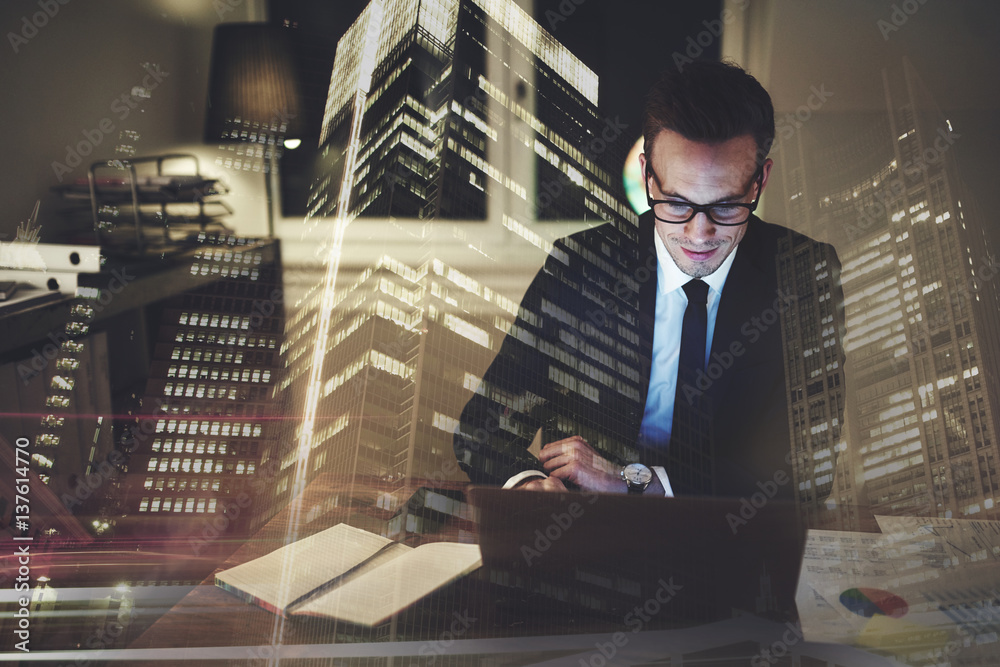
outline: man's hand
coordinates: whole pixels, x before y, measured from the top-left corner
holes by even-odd
[[[550,478],[574,484],[583,491],[614,493],[626,493],[627,488],[620,474],[621,468],[602,457],[578,435],[545,445],[541,450],[539,458]]]

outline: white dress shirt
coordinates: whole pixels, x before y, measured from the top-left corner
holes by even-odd
[[[669,254],[659,235],[654,233],[654,243],[657,255],[657,285],[652,360],[649,389],[640,431],[640,440],[666,445],[670,438],[679,363],[684,315],[688,300],[683,288],[692,278],[679,269]],[[705,366],[708,363],[721,294],[738,249],[738,245],[715,272],[701,279],[709,285],[707,301],[707,338],[705,348]]]

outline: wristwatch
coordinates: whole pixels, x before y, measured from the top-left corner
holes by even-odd
[[[621,471],[621,476],[627,487],[629,494],[642,494],[650,483],[653,476],[652,471],[644,465],[639,463],[632,463],[623,467]]]

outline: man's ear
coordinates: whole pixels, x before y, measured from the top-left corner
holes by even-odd
[[[761,170],[760,193],[762,193],[768,182],[771,169],[773,165],[773,159],[767,158],[763,164]]]

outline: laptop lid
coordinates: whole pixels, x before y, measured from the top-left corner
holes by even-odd
[[[563,576],[576,581],[608,582],[609,595],[621,590],[640,591],[638,598],[671,596],[672,621],[704,622],[732,618],[736,609],[776,620],[795,620],[794,597],[806,538],[793,503],[769,499],[764,493],[747,499],[687,497],[673,498],[571,492],[557,493],[472,487],[468,498],[477,510],[480,547],[484,565],[527,578]]]

